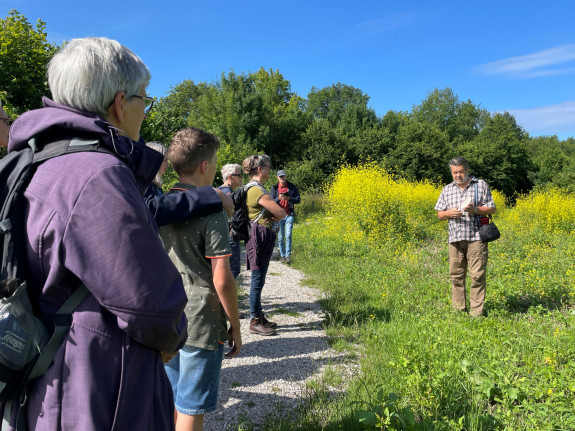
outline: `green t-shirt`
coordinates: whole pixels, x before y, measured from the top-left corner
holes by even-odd
[[[247,192],[246,199],[246,203],[248,211],[248,216],[250,220],[255,220],[260,214],[263,209],[263,207],[257,202],[263,194],[270,194],[266,191],[263,191],[260,187],[256,185],[249,188]],[[263,214],[257,222],[271,229],[273,224],[273,215],[269,212],[266,209]]]
[[[174,264],[181,274],[188,299],[185,311],[188,322],[188,339],[186,344],[204,349],[215,350],[222,343],[228,340],[227,326],[225,312],[213,283],[211,263],[211,258],[220,258],[231,255],[229,243],[229,232],[227,214],[224,211],[201,217],[192,218],[160,228],[160,233],[166,251]],[[173,192],[197,188],[189,184],[177,183],[172,188]]]

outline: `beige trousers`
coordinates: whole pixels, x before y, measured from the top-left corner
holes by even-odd
[[[488,258],[488,244],[481,241],[460,241],[449,244],[449,258],[450,276],[452,284],[452,307],[458,310],[466,310],[466,274],[468,270],[471,280],[470,295],[470,303],[469,314],[473,316],[479,316],[483,314],[483,310],[486,291],[486,270]]]

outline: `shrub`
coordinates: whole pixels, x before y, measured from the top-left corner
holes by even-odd
[[[441,190],[438,186],[428,182],[409,182],[405,180],[396,180],[382,167],[372,162],[368,162],[357,166],[344,166],[337,171],[333,182],[327,187],[326,194],[328,217],[326,223],[332,231],[344,236],[348,241],[359,241],[366,238],[373,243],[399,237],[419,239],[435,237],[443,231],[433,208]]]
[[[531,231],[535,230],[550,233],[559,231],[565,233],[575,233],[575,194],[567,192],[558,188],[551,188],[545,191],[539,190],[523,196],[517,199],[515,207],[513,211],[508,212],[506,218],[510,225],[514,226],[514,229],[521,229]]]

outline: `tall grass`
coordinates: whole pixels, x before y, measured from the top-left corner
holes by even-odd
[[[575,197],[558,190],[539,192],[519,198],[514,208],[503,208],[504,196],[495,194],[498,213],[495,217],[503,237],[489,246],[488,284],[486,305],[487,317],[476,319],[451,310],[447,255],[447,223],[438,221],[433,208],[441,188],[432,184],[395,181],[377,166],[343,167],[326,194],[327,215],[314,216],[295,230],[294,264],[307,274],[309,284],[327,292],[325,326],[334,346],[358,355],[361,372],[349,385],[344,397],[331,397],[329,387],[310,395],[309,406],[291,421],[271,421],[267,429],[289,430],[391,429],[476,430],[575,430],[575,309]]]

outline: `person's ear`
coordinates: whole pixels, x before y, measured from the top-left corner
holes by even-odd
[[[200,171],[203,176],[208,170],[208,166],[209,162],[207,161],[203,161],[200,165]]]
[[[117,93],[114,98],[113,102],[108,109],[109,115],[113,115],[117,119],[119,124],[123,124],[125,117],[125,111],[126,95],[123,91]]]

